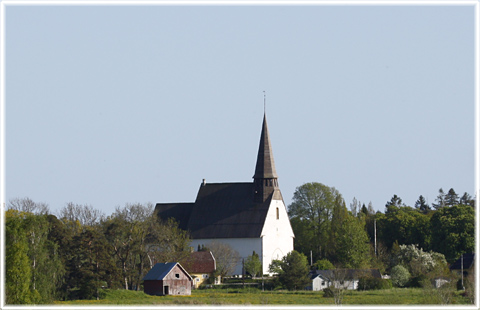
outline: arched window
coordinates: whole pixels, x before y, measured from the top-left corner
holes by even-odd
[[[279,209],[277,206],[276,211],[276,219],[279,220]]]

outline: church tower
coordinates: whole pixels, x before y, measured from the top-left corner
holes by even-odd
[[[255,173],[253,177],[254,181],[254,202],[259,203],[263,203],[273,194],[275,199],[282,199],[281,196],[278,185],[278,178],[275,167],[272,149],[267,124],[266,116],[264,113],[264,117],[257,158]]]

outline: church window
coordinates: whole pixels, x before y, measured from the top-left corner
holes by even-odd
[[[276,218],[278,221],[279,217],[279,209],[277,206],[276,211]]]

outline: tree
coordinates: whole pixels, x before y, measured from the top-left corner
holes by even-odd
[[[459,204],[466,205],[468,205],[474,208],[475,206],[475,199],[472,199],[472,198],[466,191],[462,196],[459,201]]]
[[[475,216],[473,208],[471,206],[459,205],[458,205],[447,208],[442,208],[436,211],[431,218],[432,236],[432,250],[444,254],[447,262],[452,263],[464,253],[474,252],[475,246]]]
[[[459,202],[458,196],[452,187],[445,196],[445,205],[450,207],[458,204]]]
[[[444,207],[446,205],[445,198],[445,194],[442,188],[440,188],[439,191],[439,193],[436,199],[436,203],[433,203],[432,206],[437,210]]]
[[[279,280],[283,287],[287,288],[289,290],[303,289],[310,281],[310,278],[308,277],[309,269],[306,256],[305,255],[294,250],[282,258],[280,265],[280,270],[274,267],[270,268],[271,271],[277,269],[278,273]]]
[[[262,273],[262,265],[260,260],[258,254],[253,251],[252,255],[248,256],[246,260],[244,265],[246,273],[250,274],[252,277],[256,277],[257,275]]]
[[[356,218],[348,215],[337,235],[336,254],[337,259],[344,268],[360,268],[368,266],[369,254],[369,239],[364,227],[365,223],[363,219]]]
[[[102,211],[95,209],[90,205],[82,205],[69,202],[59,211],[59,217],[65,222],[78,222],[80,225],[80,227],[84,227],[88,226],[92,227],[98,224],[105,219],[105,215]]]
[[[232,274],[240,260],[239,253],[235,250],[229,245],[225,243],[221,243],[219,242],[213,241],[206,246],[212,253],[216,261],[216,266],[220,276],[225,277]]]
[[[412,277],[424,277],[430,273],[435,273],[435,275],[442,275],[438,274],[447,268],[447,263],[443,254],[431,251],[427,252],[415,245],[411,244],[412,245],[400,245],[393,258],[393,263],[396,265],[401,265],[407,268]]]
[[[48,204],[35,202],[31,199],[27,197],[23,198],[15,198],[10,200],[8,205],[7,208],[11,210],[16,210],[22,212],[36,214],[49,214],[49,209]]]
[[[430,217],[417,211],[418,210],[406,206],[402,207],[388,206],[389,211],[384,214],[377,214],[377,229],[379,240],[384,243],[390,249],[396,240],[400,244],[416,244],[423,248],[429,248],[430,246],[431,233],[430,224]]]
[[[323,184],[314,182],[315,183],[308,183],[296,188],[292,201],[288,208],[289,210],[289,215],[291,219],[298,219],[297,223],[301,223],[304,227],[304,231],[311,232],[310,247],[307,251],[312,250],[316,258],[324,257],[327,251],[330,226],[336,199],[341,195],[335,188],[327,186]],[[296,226],[292,226],[297,236]]]
[[[337,262],[338,260],[338,256],[336,252],[338,248],[339,240],[338,240],[344,232],[345,228],[344,226],[346,221],[350,216],[346,208],[345,203],[341,195],[338,195],[335,200],[330,228],[329,237],[329,241],[327,255],[331,260]]]
[[[334,266],[329,260],[325,259],[320,259],[322,260],[318,260],[314,265],[315,269],[318,270],[328,270],[336,268]]]
[[[389,208],[390,206],[399,207],[404,206],[403,202],[402,204],[402,199],[395,194],[391,199],[391,200],[387,202],[385,206],[387,210],[386,209],[386,213],[389,212]]]
[[[400,265],[397,265],[392,268],[391,273],[391,278],[393,286],[402,287],[406,285],[410,278],[410,274],[409,272],[404,266]]]
[[[28,247],[26,234],[22,226],[22,217],[18,211],[14,210],[8,210],[5,214],[5,269],[5,286],[6,304],[31,304],[30,291],[31,271],[29,258],[27,255]]]
[[[415,208],[421,212],[423,213],[427,213],[432,210],[431,209],[429,205],[426,202],[425,198],[421,195],[420,195],[418,200],[415,203]]]

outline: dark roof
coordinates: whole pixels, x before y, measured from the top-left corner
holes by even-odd
[[[189,273],[213,273],[216,268],[215,260],[212,253],[209,251],[198,251],[196,252],[192,252],[186,259],[182,260],[182,264]]]
[[[268,199],[263,203],[255,203],[253,200],[253,183],[210,183],[201,186],[194,204],[156,204],[156,210],[157,214],[162,220],[173,216],[179,223],[179,228],[190,231],[192,239],[231,238],[256,238],[260,237],[272,197]]]
[[[159,263],[155,264],[153,268],[147,273],[143,279],[144,280],[163,280],[168,274],[177,264],[180,268],[180,269],[184,271],[186,276],[192,279],[191,277],[180,264],[179,264],[175,262],[170,262],[168,263]]]
[[[201,186],[196,199],[188,225],[191,235],[193,239],[225,238],[256,238],[260,237],[266,217],[271,198],[264,203],[255,203],[253,200],[253,183],[214,183]]]
[[[463,269],[470,269],[473,265],[475,261],[475,253],[466,253],[464,254],[463,255]],[[462,257],[461,257],[453,263],[450,267],[450,270],[461,270],[462,268]]]
[[[259,179],[270,178],[278,178],[275,167],[272,149],[270,141],[268,129],[267,125],[266,114],[264,117],[259,147],[255,172],[253,178]]]
[[[159,263],[155,264],[153,268],[147,273],[143,279],[144,280],[162,280],[173,268],[176,264],[176,263],[172,262],[174,263]]]
[[[323,278],[332,280],[336,280],[335,278],[341,280],[341,278],[346,279],[358,279],[361,277],[366,277],[381,278],[381,272],[377,269],[339,269],[337,270],[315,270],[310,272],[310,278],[313,279],[319,276]],[[334,273],[337,272],[337,274]]]
[[[189,228],[187,226],[194,203],[156,203],[155,211],[160,218],[164,220],[171,218],[175,219],[179,225],[179,229],[186,230]]]

